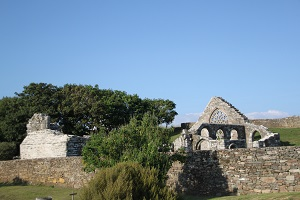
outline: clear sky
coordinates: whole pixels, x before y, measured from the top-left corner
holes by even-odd
[[[222,96],[250,118],[273,118],[300,115],[299,105],[300,99],[299,81],[300,73],[300,0],[294,0],[226,0],[125,0],[103,0],[91,1],[63,0],[59,1],[47,0],[0,0],[0,7],[0,99],[4,96],[14,96],[14,92],[21,92],[24,86],[32,82],[42,82],[60,86],[69,83],[94,85],[98,84],[100,88],[125,91],[130,94],[136,94],[143,98],[157,98],[170,99],[177,104],[176,110],[179,114],[176,123],[186,121],[195,121],[207,104],[212,96]]]

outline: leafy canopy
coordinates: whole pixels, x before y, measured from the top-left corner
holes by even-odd
[[[171,100],[155,99],[141,99],[137,94],[130,95],[123,91],[102,89],[97,86],[83,85],[67,84],[62,87],[55,86],[51,84],[43,83],[32,83],[27,86],[24,86],[24,90],[20,93],[15,93],[15,97],[5,97],[0,100],[0,142],[15,142],[20,143],[26,135],[26,125],[29,119],[36,113],[45,113],[51,116],[51,122],[59,124],[65,134],[81,135],[93,133],[97,133],[97,130],[103,130],[107,133],[129,123],[130,119],[133,117],[140,121],[145,113],[150,112],[157,116],[157,122],[160,123],[170,124],[178,113],[174,110],[176,105]]]

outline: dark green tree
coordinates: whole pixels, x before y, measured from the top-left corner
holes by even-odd
[[[28,113],[27,108],[26,102],[22,99],[17,97],[6,97],[0,100],[0,141],[3,142],[14,142],[19,143],[23,140],[26,135],[26,124],[28,120],[30,117]]]
[[[35,113],[45,113],[51,116],[52,122],[58,122],[60,118],[60,114],[58,111],[58,107],[60,103],[61,99],[59,91],[60,91],[60,88],[51,84],[43,83],[31,83],[27,86],[24,86],[24,90],[20,93],[15,93],[24,103],[25,108],[29,116],[29,118]]]

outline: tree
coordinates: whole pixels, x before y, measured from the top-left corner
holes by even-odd
[[[157,116],[159,125],[160,124],[166,124],[167,127],[173,121],[175,117],[178,113],[174,110],[176,108],[176,104],[172,101],[167,99],[168,100],[158,99],[152,99],[154,100],[149,99],[145,99],[144,101],[148,110],[156,116]]]
[[[61,100],[61,98],[59,95],[60,88],[51,84],[43,83],[31,83],[27,86],[24,86],[24,90],[20,93],[15,93],[25,104],[25,108],[27,112],[30,117],[35,113],[46,113],[51,116],[52,123],[53,122],[58,122],[60,118],[60,113],[56,111],[58,110],[58,106]]]
[[[17,97],[9,98],[11,97],[6,97],[0,100],[0,141],[5,142],[16,142],[20,144],[26,135],[26,124],[29,118],[30,118],[28,113],[27,110],[26,102],[21,99]]]
[[[90,171],[102,167],[111,167],[120,162],[132,161],[140,163],[143,167],[153,167],[159,170],[160,179],[163,180],[171,164],[170,156],[166,152],[170,149],[168,148],[169,136],[173,130],[158,126],[156,116],[145,114],[141,122],[135,118],[131,119],[129,124],[123,126],[117,130],[113,130],[107,134],[103,131],[98,134],[93,135],[83,149],[83,158],[86,169]]]

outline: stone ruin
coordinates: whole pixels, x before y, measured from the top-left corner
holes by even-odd
[[[48,115],[39,113],[40,114],[34,114],[27,124],[27,136],[22,142],[20,146],[20,155],[21,159],[47,158],[56,157],[81,156],[81,151],[88,138],[72,135],[63,134],[55,124],[50,124],[50,118]]]
[[[250,123],[249,119],[230,103],[220,97],[212,97],[210,101],[196,123],[188,130],[187,129],[183,129],[181,136],[174,141],[174,151],[182,150],[189,152],[199,150],[215,150],[239,148],[256,148],[280,146],[280,137],[278,133],[272,133],[265,127],[261,125],[257,125]]]

